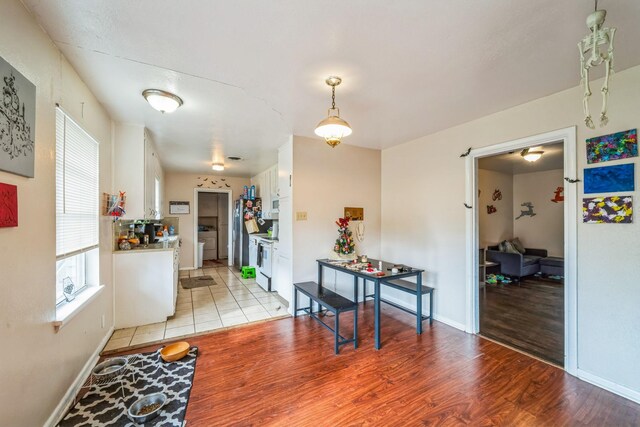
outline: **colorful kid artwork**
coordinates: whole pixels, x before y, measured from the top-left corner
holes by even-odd
[[[634,169],[635,165],[632,163],[630,164],[624,164],[620,165],[591,168],[584,170],[584,193],[587,194],[613,192],[634,191]]]
[[[632,223],[632,215],[633,211],[632,204],[632,196],[614,196],[610,197],[583,198],[583,223]]]
[[[487,214],[492,214],[496,212],[498,211],[494,205],[487,205]]]
[[[492,199],[493,201],[502,200],[502,194],[500,190],[498,189],[496,189],[493,194],[492,197]]]
[[[638,156],[637,133],[637,128],[617,133],[591,138],[586,140],[587,145],[586,150],[588,164],[629,158]]]
[[[525,202],[521,204],[521,207],[523,207],[526,209],[521,209],[520,215],[514,219],[517,220],[526,216],[532,217],[536,215],[534,211],[534,207],[532,203],[533,202]]]
[[[17,186],[8,184],[0,183],[0,227],[18,227],[18,211],[17,190]]]

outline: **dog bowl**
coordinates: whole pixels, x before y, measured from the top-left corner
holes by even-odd
[[[100,363],[93,368],[92,373],[96,379],[101,380],[111,379],[121,374],[128,362],[128,359],[124,357],[117,357],[108,359]]]
[[[171,362],[176,361],[184,357],[188,353],[190,346],[188,342],[180,341],[169,345],[163,348],[160,352],[161,358],[166,362]]]
[[[129,407],[127,415],[129,419],[135,423],[142,424],[156,417],[160,412],[162,408],[167,402],[167,396],[163,393],[156,393],[154,394],[148,395],[141,398],[136,401]]]

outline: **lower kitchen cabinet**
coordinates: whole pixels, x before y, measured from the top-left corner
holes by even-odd
[[[119,251],[114,253],[115,325],[117,329],[162,322],[175,313],[178,285],[179,247],[163,249],[145,249],[126,251]]]
[[[292,310],[293,306],[292,302],[293,300],[292,271],[292,266],[291,259],[279,253],[274,259],[274,263],[277,267],[274,268],[275,284],[275,289],[281,297],[289,302],[289,309]]]

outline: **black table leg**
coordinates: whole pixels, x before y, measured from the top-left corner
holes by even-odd
[[[431,326],[433,319],[433,289],[429,294],[429,305],[430,309],[429,314],[430,312],[429,319],[429,323]]]
[[[418,272],[417,279],[417,287],[416,291],[417,299],[417,334],[422,334],[422,274]]]
[[[340,311],[337,311],[335,314],[335,354],[338,354],[339,352],[339,317]]]
[[[354,301],[357,305],[358,303],[358,277],[354,275]]]
[[[318,264],[318,288],[319,286],[318,293],[320,290],[323,286],[323,268],[321,264]],[[320,309],[319,303],[318,305],[318,312],[322,311]],[[311,307],[313,304],[314,303],[311,303]]]
[[[296,287],[294,287],[294,318],[297,317],[297,299],[297,295],[298,291]]]
[[[380,349],[380,285],[379,280],[374,280],[374,336],[375,348],[376,350]]]
[[[356,308],[354,311],[354,349],[357,349],[357,340],[358,334],[357,334],[358,314],[358,307],[356,307]]]

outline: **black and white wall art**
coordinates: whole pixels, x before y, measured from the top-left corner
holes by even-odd
[[[0,99],[0,170],[32,178],[34,176],[35,128],[36,86],[33,84],[0,56],[0,84],[2,91]]]

